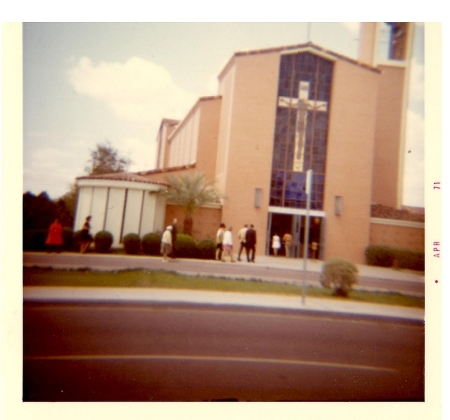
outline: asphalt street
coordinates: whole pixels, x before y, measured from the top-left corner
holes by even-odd
[[[424,323],[418,321],[361,317],[265,308],[163,303],[102,302],[69,300],[64,302],[24,301],[24,401],[424,401]]]

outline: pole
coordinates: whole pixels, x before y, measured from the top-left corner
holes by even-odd
[[[302,304],[305,305],[306,293],[306,283],[307,263],[309,247],[309,216],[311,201],[311,187],[313,174],[313,170],[309,169],[307,172],[306,185],[307,204],[306,215],[306,219],[304,235],[303,260],[303,271],[302,294]]]

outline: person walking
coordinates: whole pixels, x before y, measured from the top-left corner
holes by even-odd
[[[290,258],[292,255],[293,246],[294,244],[292,236],[290,233],[285,233],[282,239],[283,242],[285,246],[286,257]]]
[[[172,231],[173,229],[171,225],[169,227],[168,225],[162,236],[161,243],[161,253],[163,256],[163,261],[166,263],[171,253],[172,247]]]
[[[245,226],[241,228],[238,233],[238,240],[240,245],[239,248],[237,259],[239,261],[241,261],[241,253],[245,248],[245,238],[248,227],[247,223],[243,225]]]
[[[172,227],[171,234],[172,238],[171,249],[171,258],[174,259],[176,258],[176,251],[177,231],[177,220],[178,219],[174,218],[171,227]]]
[[[225,257],[229,257],[231,263],[232,262],[236,262],[232,254],[233,248],[232,227],[230,227],[224,232],[223,239],[223,254],[222,261],[225,262]]]
[[[221,223],[219,228],[216,234],[216,254],[215,256],[216,260],[222,261],[223,245],[223,238],[225,230],[226,227],[224,223]]]
[[[90,233],[90,222],[92,218],[91,216],[87,216],[85,220],[83,227],[80,234],[80,252],[84,254],[85,253],[86,253],[89,247],[93,240],[93,238],[91,234]]]
[[[48,234],[46,239],[46,243],[48,252],[61,252],[62,247],[63,243],[63,227],[57,218],[56,218],[49,228]]]
[[[278,252],[281,247],[281,242],[280,238],[276,232],[272,238],[272,248],[275,256],[277,256]]]
[[[256,235],[256,231],[253,224],[250,224],[250,226],[247,230],[246,232],[245,243],[246,250],[247,262],[255,262],[255,249],[257,241]]]

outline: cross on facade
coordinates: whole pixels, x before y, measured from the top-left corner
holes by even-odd
[[[303,172],[306,141],[306,133],[307,111],[319,111],[323,112],[327,111],[327,107],[328,103],[324,101],[309,100],[309,87],[310,83],[306,81],[300,81],[299,84],[298,98],[288,97],[279,97],[278,103],[278,107],[293,108],[297,110],[296,120],[295,141],[295,148],[293,166],[293,170],[297,172]]]

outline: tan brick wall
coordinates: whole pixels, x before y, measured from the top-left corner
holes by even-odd
[[[220,113],[222,100],[219,96],[214,98],[202,99],[200,103],[201,111],[200,118],[199,135],[197,153],[196,167],[200,172],[205,173],[207,180],[215,179],[217,152],[217,148],[219,133]]]
[[[401,139],[402,134],[401,129],[403,106],[403,96],[405,69],[400,67],[380,66],[382,70],[380,77],[380,86],[378,96],[378,103],[377,122],[375,142],[375,151],[373,168],[374,174],[372,202],[376,204],[380,204],[392,207],[398,207],[398,184],[401,180],[399,174]]]
[[[423,228],[404,227],[379,224],[372,223],[370,233],[370,245],[386,245],[414,250],[424,250],[425,233]]]
[[[193,217],[193,229],[192,236],[197,241],[204,239],[209,238],[214,240],[217,231],[221,222],[221,210],[214,208],[198,208]],[[165,225],[167,226],[172,223],[173,219],[177,217],[178,223],[178,232],[183,233],[183,228],[184,214],[181,208],[173,205],[167,205],[166,210]]]
[[[360,264],[365,261],[365,250],[378,228],[371,228],[371,202],[394,206],[397,197],[398,161],[402,104],[400,99],[403,80],[403,69],[386,68],[382,80],[379,72],[346,60],[336,60],[331,100],[324,209],[326,216],[325,259],[335,256],[346,257]],[[220,222],[233,227],[235,236],[243,223],[254,224],[258,235],[257,254],[265,254],[273,143],[277,98],[279,63],[279,52],[273,50],[265,53],[234,56],[220,77],[219,98],[199,104],[202,108],[199,137],[197,166],[172,173],[191,172],[215,173],[216,185],[225,196],[222,212],[216,209],[203,209],[194,217],[194,236],[198,239],[214,235]],[[184,216],[168,205],[166,219],[167,223],[176,217],[182,222]],[[336,217],[334,209],[336,195],[343,197],[343,214]],[[255,188],[262,189],[261,208],[254,208]],[[400,244],[408,240],[399,238],[400,233],[389,227],[383,235],[394,235]],[[153,174],[152,179],[164,181],[164,174]],[[387,129],[375,129],[378,122],[385,124]],[[376,180],[373,195],[371,187],[375,176]],[[380,82],[383,92],[377,94]]]
[[[277,97],[279,62],[279,53],[273,53],[239,56],[234,58],[234,66],[230,67],[229,71],[234,73],[234,86],[229,82],[223,92],[223,107],[231,103],[231,107],[225,116],[230,124],[227,131],[220,132],[221,137],[218,142],[227,142],[226,136],[230,137],[228,156],[219,156],[218,159],[224,158],[224,175],[220,184],[226,197],[223,204],[223,222],[233,227],[235,245],[238,230],[245,224],[254,224],[257,232],[257,254],[264,254],[268,211],[269,194]],[[262,201],[261,208],[255,208],[255,188],[262,188]],[[234,98],[228,98],[232,93]]]
[[[326,174],[325,202],[324,209],[326,213],[325,258],[338,257],[348,258],[356,263],[363,263],[365,259],[365,248],[369,242],[372,171],[374,134],[377,106],[378,73],[344,61],[337,61],[334,69],[331,111],[330,116]],[[341,215],[335,215],[335,196],[341,196],[343,201],[343,210]]]

